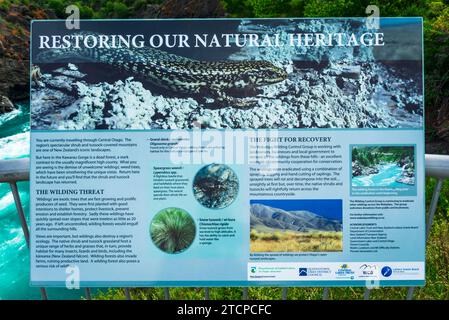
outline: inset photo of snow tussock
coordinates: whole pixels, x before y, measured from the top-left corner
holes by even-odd
[[[250,203],[250,252],[335,252],[343,250],[342,223],[342,200],[329,200],[252,200]]]
[[[414,146],[352,146],[352,187],[394,187],[415,186],[415,150]]]
[[[150,227],[150,236],[155,246],[165,253],[173,254],[180,253],[188,249],[194,241],[196,233],[196,228],[194,220],[188,212],[179,208],[166,208],[157,213],[152,220]]]

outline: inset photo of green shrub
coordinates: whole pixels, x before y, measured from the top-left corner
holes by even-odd
[[[193,243],[196,233],[196,228],[194,220],[188,212],[179,208],[166,208],[157,213],[152,220],[150,227],[150,235],[153,242],[159,249],[167,253],[172,254],[180,253],[186,250]]]

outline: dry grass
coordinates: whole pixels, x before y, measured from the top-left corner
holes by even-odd
[[[307,233],[290,231],[278,232],[260,232],[253,229],[252,228],[250,236],[250,251],[253,252],[325,252],[342,251],[342,232],[311,232]]]

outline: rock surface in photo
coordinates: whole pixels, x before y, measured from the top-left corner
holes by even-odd
[[[6,113],[13,111],[15,108],[12,102],[10,101],[8,97],[0,95],[0,115]]]
[[[415,171],[414,164],[413,160],[408,157],[404,157],[406,158],[400,160],[397,164],[399,166],[403,168],[403,170],[401,175],[397,180],[396,178],[396,182],[405,184],[410,185],[414,185],[415,183]]]
[[[377,174],[379,171],[380,170],[376,167],[374,166],[369,166],[369,167],[361,165],[358,161],[353,161],[352,164],[352,177],[363,176],[365,176],[373,174]]]

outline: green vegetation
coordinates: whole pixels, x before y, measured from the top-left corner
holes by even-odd
[[[370,147],[364,147],[354,146],[352,150],[352,161],[356,161],[365,167],[371,167],[383,162],[388,163],[395,163],[403,161],[407,159],[412,162],[414,158],[414,148],[411,146],[402,146],[398,147],[394,146]]]
[[[81,18],[86,19],[95,18],[93,19],[108,18],[129,18],[135,16],[139,11],[144,10],[147,5],[152,4],[159,4],[163,2],[163,0],[77,0],[38,0],[34,2],[48,9],[52,9],[59,18],[66,18],[65,8],[69,5],[77,5],[80,9]],[[16,1],[14,0],[4,0],[7,1]]]
[[[250,237],[250,252],[323,252],[342,251],[342,232],[321,231],[313,232],[278,231],[266,232],[261,232],[251,228]]]
[[[14,4],[22,4],[27,5],[29,4],[29,0],[0,0],[0,10],[8,11],[11,5]]]
[[[179,253],[187,249],[192,243],[195,237],[196,230],[194,221],[190,215],[184,210],[176,208],[168,208],[159,212],[153,219],[151,223],[150,230],[151,239],[158,248],[167,253]]]

